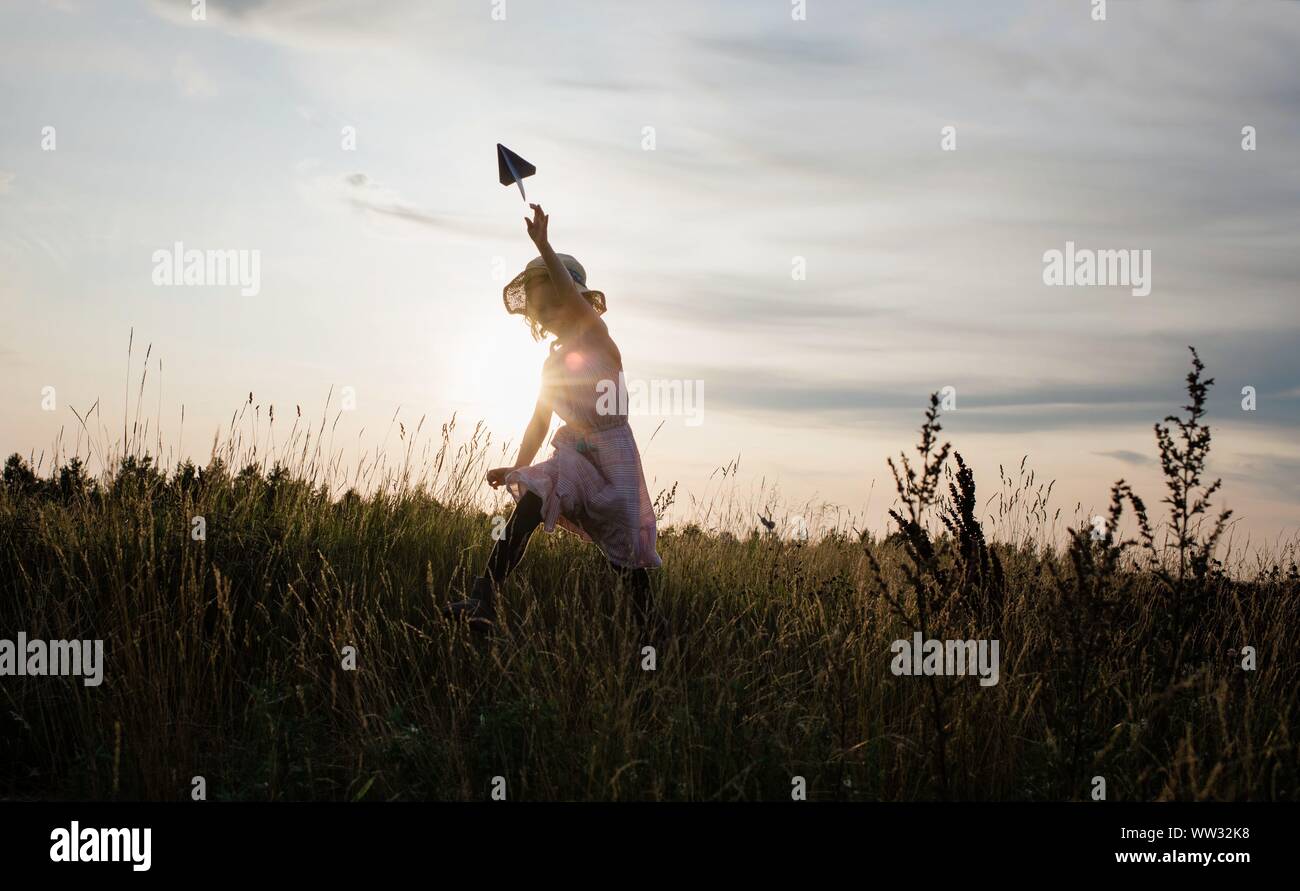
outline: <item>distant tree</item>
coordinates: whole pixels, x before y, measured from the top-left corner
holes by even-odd
[[[8,490],[17,494],[34,494],[40,490],[40,481],[25,460],[18,453],[14,453],[6,461],[3,473],[3,482]]]

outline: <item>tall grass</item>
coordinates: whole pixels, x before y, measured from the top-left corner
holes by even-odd
[[[403,464],[381,474],[378,452],[341,474],[353,487],[336,497],[337,466],[325,430],[294,427],[279,444],[244,416],[261,414],[252,397],[206,465],[161,469],[137,418],[107,472],[92,476],[77,458],[39,474],[17,454],[8,460],[0,493],[0,637],[105,640],[105,683],[87,688],[76,678],[0,677],[0,797],[186,799],[199,775],[212,799],[483,799],[499,775],[513,799],[789,799],[794,776],[806,778],[810,799],[1087,799],[1100,775],[1111,799],[1295,799],[1297,795],[1297,646],[1300,582],[1294,561],[1231,574],[1214,558],[1223,520],[1202,527],[1218,484],[1201,483],[1207,446],[1200,361],[1194,358],[1187,417],[1156,426],[1172,521],[1160,525],[1126,482],[1115,484],[1106,523],[1074,529],[1063,548],[1036,534],[1048,521],[1044,486],[1003,475],[996,516],[980,518],[973,473],[940,437],[937,400],[926,414],[916,458],[893,463],[900,501],[888,537],[836,531],[804,542],[761,529],[741,538],[692,526],[662,533],[658,598],[672,635],[657,642],[655,671],[643,670],[644,641],[598,551],[567,536],[537,536],[505,592],[505,618],[487,640],[437,616],[488,553],[492,524],[472,498],[491,446],[479,430],[455,447],[453,419],[425,454],[402,425]],[[918,629],[930,638],[999,638],[1002,681],[988,688],[967,677],[896,677],[889,671],[890,644]],[[1242,670],[1243,646],[1257,652],[1257,670]],[[344,669],[344,647],[355,647],[356,671]],[[1126,512],[1139,534],[1120,538]]]

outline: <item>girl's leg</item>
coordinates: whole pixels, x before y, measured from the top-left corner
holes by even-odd
[[[639,621],[644,625],[648,625],[652,617],[654,606],[649,573],[645,567],[639,567],[630,570],[628,576],[634,608]]]
[[[640,627],[644,630],[655,628],[656,615],[649,572],[645,567],[630,568],[617,566],[611,562],[611,565],[620,576],[624,589],[630,595],[634,615]]]
[[[495,542],[486,564],[484,575],[477,578],[467,599],[450,604],[443,613],[451,617],[463,615],[472,620],[488,620],[495,614],[495,595],[507,576],[521,560],[532,534],[541,523],[542,500],[534,493],[528,490],[519,501],[506,525],[503,537]]]
[[[522,559],[531,536],[542,520],[542,499],[532,491],[527,491],[519,501],[506,525],[503,537],[495,543],[487,562],[485,576],[490,579],[495,587],[499,588],[508,575]]]

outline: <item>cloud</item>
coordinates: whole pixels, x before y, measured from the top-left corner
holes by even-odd
[[[901,310],[861,300],[860,291],[820,286],[771,273],[701,270],[693,274],[656,271],[647,274],[638,289],[647,292],[634,301],[659,317],[689,319],[692,325],[715,323],[724,328],[799,328],[832,329],[851,323],[874,321],[901,314]],[[878,287],[886,280],[878,278],[859,281],[859,289]]]
[[[388,189],[373,181],[365,173],[354,173],[344,177],[344,181],[350,188],[346,200],[358,209],[391,216],[417,224],[437,227],[443,225],[441,220],[403,200],[395,191]]]
[[[336,50],[363,47],[386,49],[420,31],[412,24],[434,13],[447,13],[451,6],[438,10],[416,0],[394,0],[381,4],[337,2],[322,3],[317,0],[206,0],[206,20],[197,23],[193,18],[191,0],[149,0],[150,6],[160,18],[182,27],[215,27],[227,33],[294,47],[318,50]]]
[[[317,166],[315,161],[307,161],[299,165],[299,191],[307,202],[325,210],[346,207],[361,215],[369,223],[372,234],[391,237],[435,236],[444,240],[450,237],[473,240],[500,236],[500,226],[482,219],[452,214],[439,214],[405,198],[401,193],[378,182],[365,173],[311,175]]]
[[[1269,453],[1244,452],[1231,455],[1221,464],[1215,462],[1210,468],[1214,473],[1221,474],[1226,484],[1230,483],[1236,486],[1251,486],[1257,493],[1270,497],[1289,499],[1300,499],[1300,456]]]
[[[655,363],[638,370],[650,376],[704,381],[709,406],[770,421],[793,419],[834,427],[913,426],[927,404],[929,394],[955,380],[957,408],[942,414],[945,427],[953,432],[1017,434],[1105,427],[1150,430],[1155,422],[1177,411],[1187,397],[1178,391],[1176,370],[1167,379],[1150,377],[1112,382],[1055,380],[1026,381],[973,373],[962,379],[929,370],[919,373],[906,369],[902,378],[851,379],[787,367],[683,366]],[[1248,423],[1270,429],[1291,429],[1300,423],[1300,403],[1294,400],[1275,406],[1270,414],[1253,413],[1245,420],[1230,392],[1211,404],[1207,422],[1212,425]],[[1121,450],[1101,454],[1136,465],[1134,453]]]
[[[16,175],[13,172],[0,170],[0,194],[5,194],[10,191],[10,187]]]
[[[1094,452],[1100,456],[1113,458],[1126,464],[1133,466],[1144,466],[1153,463],[1154,459],[1146,455],[1129,450],[1122,450],[1117,450],[1102,452]]]
[[[343,178],[348,188],[345,200],[358,210],[390,217],[419,226],[430,227],[445,232],[452,232],[466,235],[483,233],[484,227],[480,222],[436,215],[407,201],[396,191],[382,186],[363,173],[352,173]],[[486,230],[495,232],[495,228]]]
[[[614,78],[595,80],[586,80],[576,77],[566,77],[551,77],[548,82],[559,88],[615,94],[622,96],[633,94],[650,92],[660,89],[648,82],[627,80],[623,81]]]
[[[850,41],[816,36],[804,36],[787,28],[745,35],[737,34],[699,36],[692,39],[692,44],[719,59],[737,62],[762,68],[770,74],[806,68],[853,68],[858,71],[869,59],[861,46]]]

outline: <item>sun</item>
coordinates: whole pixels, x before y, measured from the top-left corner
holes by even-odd
[[[482,417],[497,434],[518,439],[530,416],[541,386],[541,370],[547,354],[545,345],[533,342],[523,330],[516,332],[503,329],[499,319],[469,334],[460,341],[462,354],[452,367],[462,370],[456,390],[476,420]]]

